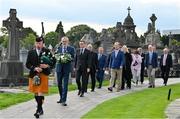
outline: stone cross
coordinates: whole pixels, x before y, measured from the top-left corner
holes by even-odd
[[[153,15],[150,17],[150,19],[152,23],[152,33],[155,33],[155,21],[157,20],[157,16],[156,18],[155,14],[151,14]]]
[[[128,11],[128,15],[130,15],[130,9],[131,11],[130,5],[127,9]]]
[[[20,20],[16,17],[17,11],[16,13],[16,9],[10,9],[9,13],[10,15],[10,17],[5,20],[3,20],[3,26],[7,28],[9,35],[8,51],[8,52],[7,56],[8,54],[7,60],[19,60],[19,46],[20,42],[19,41],[20,33],[22,30],[23,26],[23,22],[19,21]]]

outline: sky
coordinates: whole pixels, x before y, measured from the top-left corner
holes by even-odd
[[[176,29],[180,29],[180,0],[0,0],[0,27],[2,27],[2,20],[9,18],[9,12],[10,8],[15,8],[17,11],[17,17],[22,21],[24,27],[32,27],[40,36],[41,32],[41,23],[43,20],[45,29],[45,33],[55,30],[58,23],[62,21],[64,27],[64,31],[67,32],[72,27],[79,24],[86,24],[95,29],[96,31],[101,32],[102,28],[114,27],[118,21],[123,23],[127,15],[127,9],[130,5],[131,9],[131,15],[134,20],[134,24],[136,25],[136,31],[139,36],[147,31],[147,26],[150,21],[149,17],[154,13],[157,17],[156,24],[156,28],[162,32],[163,30]]]

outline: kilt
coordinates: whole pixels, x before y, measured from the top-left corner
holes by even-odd
[[[48,93],[48,75],[46,75],[42,73],[40,73],[39,78],[40,76],[40,81],[41,81],[40,85],[37,86],[33,85],[33,81],[32,78],[29,78],[29,91],[33,93]]]

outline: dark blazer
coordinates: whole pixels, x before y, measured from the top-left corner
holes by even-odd
[[[39,56],[38,55],[36,51],[36,49],[30,50],[28,53],[26,64],[26,67],[30,70],[29,75],[30,78],[33,78],[37,73],[38,72],[34,71],[34,68],[39,66],[40,64],[40,58],[43,52],[49,52],[49,49],[44,48],[43,47]],[[42,73],[46,74],[44,75],[49,75],[51,73],[51,69],[54,65],[55,65],[55,60],[53,64],[51,67],[51,68],[48,68],[42,70]]]
[[[148,52],[145,57],[145,67],[149,67],[147,66],[152,65],[153,68],[156,68],[158,65],[158,56],[156,52],[153,52],[152,59],[152,64],[149,64],[149,52]]]
[[[98,57],[97,53],[93,52],[90,52],[91,64],[91,69],[92,71],[96,71],[98,67]]]
[[[112,52],[110,59],[110,60],[109,66],[110,65],[109,67],[113,69],[120,69],[120,66],[123,66],[124,62],[124,53],[123,52],[119,50],[118,55],[117,53],[117,57],[115,57],[115,51]]]
[[[102,55],[98,60],[98,73],[97,71],[96,76],[99,78],[103,78],[104,76],[104,71],[106,71],[102,69],[105,68],[106,68],[107,58],[107,56],[106,55]]]
[[[165,67],[168,69],[170,69],[172,66],[173,65],[172,58],[171,54],[167,54],[166,63]],[[163,65],[163,59],[164,55],[165,54],[161,55],[160,64],[161,69]]]
[[[141,68],[141,70],[144,70],[145,64],[145,54],[143,52],[141,55],[142,59]]]
[[[107,58],[107,56],[103,54],[99,59],[98,62],[98,69],[100,70],[104,68],[106,68]]]
[[[62,70],[65,70],[66,72],[70,72],[72,67],[71,64],[73,63],[71,62],[64,64],[58,64],[60,63],[56,64],[56,72],[62,72]],[[69,53],[74,60],[75,53],[75,51],[74,47],[68,46],[67,45],[67,49],[66,53]],[[57,53],[62,53],[62,46],[58,48]],[[73,60],[72,59],[72,61],[73,61]]]
[[[74,67],[78,69],[81,68],[84,70],[87,70],[87,68],[91,68],[91,64],[90,51],[85,48],[84,53],[82,54],[80,54],[80,49],[77,49],[75,57],[75,63],[74,61],[75,66]]]

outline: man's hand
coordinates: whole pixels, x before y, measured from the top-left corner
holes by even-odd
[[[38,73],[42,72],[42,68],[38,67],[37,66],[34,70],[38,72]]]
[[[49,65],[45,64],[40,64],[40,68],[44,68],[44,69],[49,67]]]

